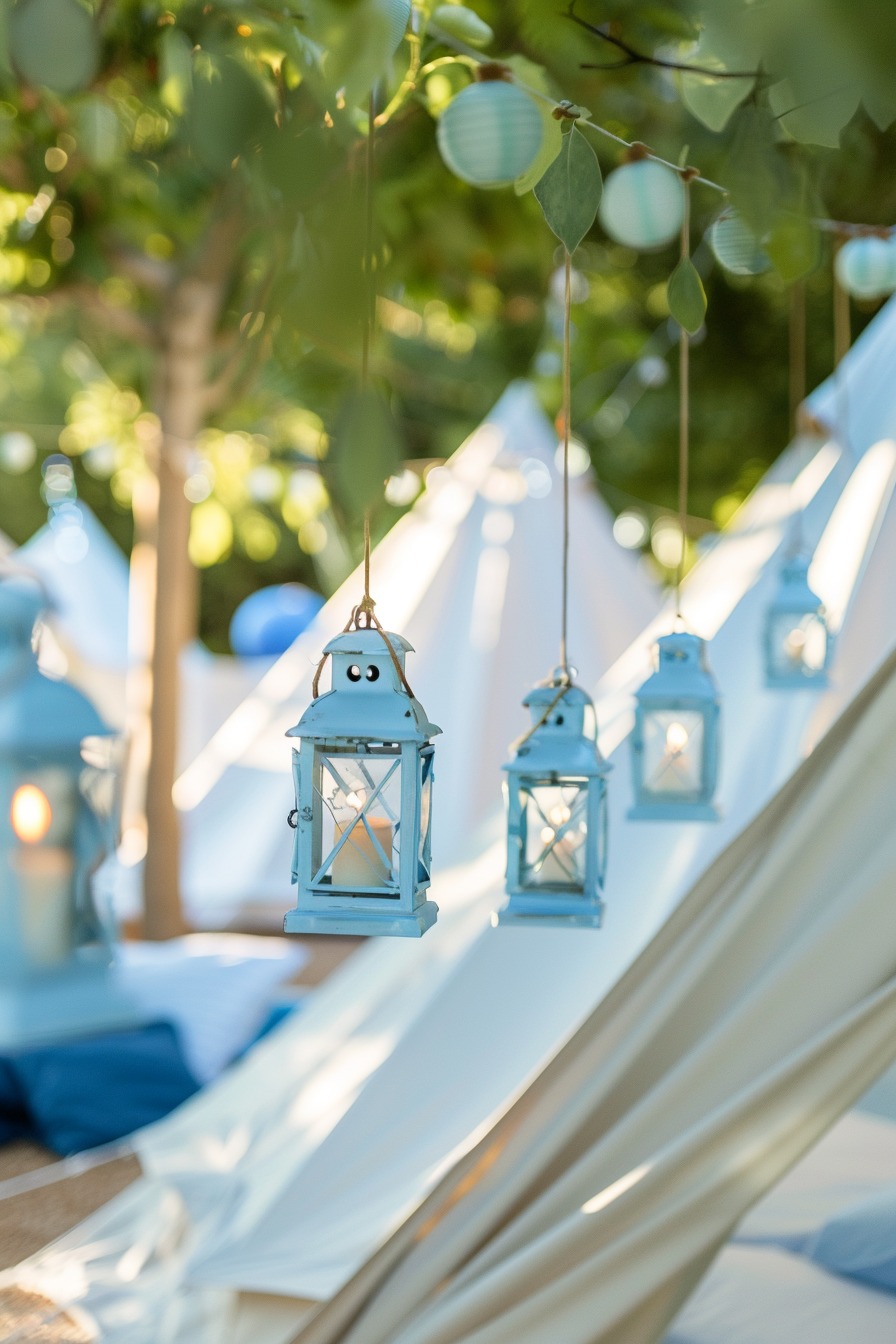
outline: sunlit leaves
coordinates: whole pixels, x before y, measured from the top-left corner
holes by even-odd
[[[175,27],[167,26],[163,30],[159,45],[159,88],[162,101],[168,109],[178,115],[184,114],[192,90],[193,80],[192,48],[189,39],[183,31]]]
[[[9,30],[10,50],[14,66],[25,82],[35,86],[48,88],[58,94],[67,94],[85,86],[95,73],[98,57],[98,44],[93,20],[87,9],[75,0],[19,0],[10,13]]]
[[[820,253],[820,240],[817,228],[806,217],[785,210],[779,217],[765,248],[779,274],[786,283],[790,283],[813,271],[818,264]]]
[[[560,150],[534,190],[550,228],[572,254],[581,242],[593,224],[600,201],[603,186],[600,168],[594,150],[574,124],[563,138]]]

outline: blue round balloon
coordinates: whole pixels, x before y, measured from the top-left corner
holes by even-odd
[[[252,594],[239,605],[232,618],[229,633],[231,648],[235,654],[245,657],[278,655],[286,651],[294,641],[308,626],[324,604],[324,597],[299,583],[287,583],[261,589]]]

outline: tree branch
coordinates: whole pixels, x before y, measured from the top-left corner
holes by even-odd
[[[588,32],[611,45],[623,53],[623,59],[617,62],[604,64],[582,63],[579,68],[593,70],[617,70],[636,65],[646,65],[663,69],[692,73],[715,79],[760,78],[760,71],[745,72],[712,70],[701,66],[659,58],[639,51],[609,31],[609,23],[597,26],[586,21],[575,12],[575,0],[569,0],[569,5],[565,16]]]

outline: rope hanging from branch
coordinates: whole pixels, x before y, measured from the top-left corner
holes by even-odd
[[[375,323],[376,295],[373,271],[373,213],[375,165],[376,97],[375,88],[370,94],[368,108],[369,115],[365,159],[365,175],[363,273],[365,297],[362,331],[361,386],[365,391],[369,384],[370,351]],[[364,592],[361,602],[354,607],[342,633],[355,630],[375,628],[383,639],[400,682],[411,699],[415,698],[392,643],[375,613],[375,602],[370,592],[370,511],[368,507],[364,513],[363,536],[363,564]],[[329,655],[325,653],[318,663],[312,683],[312,699],[318,699],[320,678]]]
[[[680,539],[680,551],[676,575],[676,618],[681,621],[681,589],[686,559],[689,471],[689,355],[690,337],[685,327],[679,324],[679,467],[678,504]],[[690,245],[690,179],[686,174],[682,174],[685,196],[685,203],[681,233],[681,261],[688,260]]]

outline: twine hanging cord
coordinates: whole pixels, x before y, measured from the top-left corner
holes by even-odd
[[[370,546],[369,515],[365,514],[364,543],[364,595],[360,603],[352,609],[351,615],[342,632],[347,633],[356,630],[375,628],[381,635],[400,681],[410,699],[416,699],[390,639],[375,613],[375,603],[370,594]],[[317,666],[312,684],[312,698],[316,700],[319,696],[319,685],[321,676],[329,654],[324,653]]]

